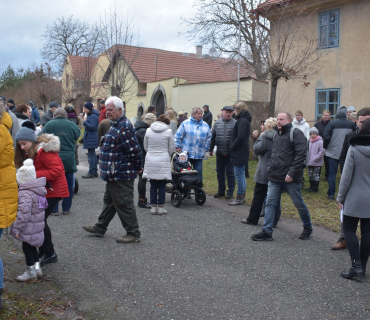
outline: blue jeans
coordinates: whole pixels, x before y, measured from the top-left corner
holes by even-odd
[[[265,218],[263,226],[263,230],[271,235],[273,232],[273,225],[275,217],[275,213],[278,211],[281,195],[284,189],[287,191],[291,198],[300,215],[304,228],[312,228],[312,225],[309,212],[307,207],[302,197],[301,192],[301,183],[297,183],[273,182],[270,181],[268,184],[268,188],[266,205],[265,210]]]
[[[0,256],[0,289],[4,288],[3,287],[3,266],[2,261]],[[0,240],[3,233],[3,230],[5,230],[0,228]]]
[[[151,186],[150,187],[150,203],[156,205],[156,204],[160,205],[164,205],[165,203],[165,192],[166,194],[165,188],[167,180],[152,180],[151,178],[150,182]]]
[[[88,174],[91,175],[95,175],[97,172],[97,158],[96,154],[95,149],[88,149],[88,155],[89,169]]]
[[[245,165],[241,166],[234,165],[235,178],[236,178],[238,184],[238,188],[237,193],[240,194],[244,194],[245,191],[247,186],[245,174]]]
[[[231,163],[230,160],[230,156],[217,156],[216,161],[216,166],[218,185],[218,191],[221,193],[226,193],[225,171],[226,173],[228,184],[228,191],[226,192],[233,194],[235,187],[235,180],[234,167]]]
[[[63,212],[68,211],[70,211],[70,209],[72,205],[72,201],[74,186],[74,173],[72,172],[65,172],[65,175],[68,187],[69,195],[69,197],[67,198],[63,198],[62,203],[62,208]],[[58,212],[59,210],[59,201],[54,208],[52,212]]]
[[[338,169],[339,161],[339,160],[329,157],[329,166],[328,185],[329,187],[327,193],[328,195],[333,196],[335,195],[336,183],[336,177]]]

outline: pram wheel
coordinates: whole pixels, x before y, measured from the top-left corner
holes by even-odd
[[[176,190],[174,190],[171,195],[171,201],[174,207],[179,207],[181,205],[182,201],[182,196],[180,191]]]
[[[197,190],[195,195],[195,199],[198,205],[203,205],[206,201],[206,194],[204,190],[202,189],[198,189],[200,190]]]
[[[79,190],[79,183],[77,178],[75,178],[75,183],[74,192],[73,190],[74,194],[77,194]]]

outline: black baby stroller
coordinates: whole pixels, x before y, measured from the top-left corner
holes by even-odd
[[[194,170],[188,170],[180,172],[175,172],[173,166],[174,162],[176,161],[180,153],[174,152],[171,158],[171,162],[172,180],[166,184],[166,192],[171,194],[171,201],[174,207],[179,207],[188,194],[195,194],[195,200],[198,205],[203,205],[206,201],[206,192],[202,189],[203,185],[201,178],[198,177],[198,171]],[[188,191],[195,188],[196,192],[192,193]]]

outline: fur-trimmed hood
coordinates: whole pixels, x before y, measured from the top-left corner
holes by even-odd
[[[46,152],[52,152],[59,153],[60,149],[60,141],[59,137],[54,135],[55,134],[41,134],[37,139],[39,142],[39,149],[41,148]]]
[[[350,139],[350,145],[354,147],[360,151],[361,153],[367,157],[370,157],[370,135],[356,134],[355,136]]]

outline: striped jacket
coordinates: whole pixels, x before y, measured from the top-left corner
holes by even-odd
[[[182,122],[176,133],[174,137],[175,141],[175,147],[180,148],[184,151],[188,151],[188,157],[192,159],[203,159],[205,154],[209,149],[211,141],[212,133],[208,124],[201,119],[199,122],[191,116],[191,118],[186,120]]]
[[[137,176],[137,171],[141,170],[143,165],[141,149],[137,140],[134,129],[131,122],[124,116],[122,116],[116,121],[111,121],[111,127],[103,139],[99,157],[100,175],[101,179],[105,181],[126,180],[134,180]]]

